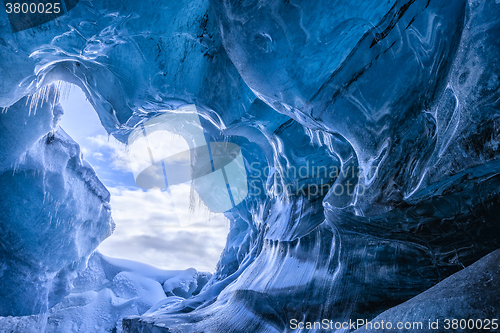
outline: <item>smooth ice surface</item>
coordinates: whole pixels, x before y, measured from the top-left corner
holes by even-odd
[[[379,323],[383,320],[393,322],[414,323],[428,329],[431,321],[433,332],[446,332],[448,326],[457,325],[457,331],[468,332],[484,327],[491,326],[494,331],[498,320],[493,321],[500,312],[500,302],[495,291],[500,290],[500,250],[497,250],[461,271],[442,281],[423,293],[402,304],[383,313],[371,321]],[[390,329],[386,327],[379,332],[407,332],[408,330],[395,328]],[[358,333],[373,331],[373,326],[367,325],[354,332]],[[476,319],[478,318],[493,318],[487,321]],[[427,317],[427,321],[421,320]],[[456,318],[456,322],[451,321]]]
[[[1,114],[3,188],[5,208],[16,207],[2,221],[2,254],[6,278],[3,282],[1,314],[31,315],[62,306],[77,271],[85,272],[85,258],[112,229],[107,214],[106,193],[84,163],[80,178],[73,176],[80,166],[68,138],[57,126],[57,107],[38,107],[36,114],[26,95],[40,94],[49,82],[60,80],[75,83],[85,91],[107,132],[124,143],[133,130],[158,115],[175,113],[180,107],[195,104],[207,142],[231,142],[241,147],[248,179],[248,195],[240,204],[224,213],[232,225],[216,271],[201,291],[190,298],[196,280],[191,272],[152,283],[149,275],[126,271],[115,276],[116,294],[122,300],[137,295],[141,310],[123,321],[123,332],[287,332],[291,319],[344,321],[353,318],[371,318],[419,294],[499,247],[499,156],[500,44],[500,3],[494,0],[328,1],[224,1],[183,1],[171,2],[104,2],[82,1],[67,14],[40,27],[13,34],[5,22],[0,27],[3,81],[0,85],[0,107],[10,107]],[[35,225],[33,218],[43,206],[42,191],[20,191],[19,186],[52,189],[50,198],[59,195],[47,211],[48,218]],[[8,281],[21,277],[32,282],[30,303],[25,303],[27,291]],[[100,319],[88,312],[81,321],[97,325]],[[75,223],[58,225],[56,212]],[[61,195],[60,188],[65,186],[76,195]],[[71,211],[56,203],[71,203],[76,200]],[[26,250],[16,247],[17,240],[30,245]],[[78,238],[80,228],[93,231]],[[40,172],[23,171],[35,164]],[[43,258],[41,268],[29,264]],[[95,296],[93,287],[83,288]],[[70,315],[60,320],[71,323]],[[107,298],[106,307],[115,304]]]

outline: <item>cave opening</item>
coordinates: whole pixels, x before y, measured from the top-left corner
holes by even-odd
[[[71,84],[63,84],[60,102],[64,111],[59,126],[80,145],[83,158],[88,161],[110,193],[110,202],[116,227],[112,235],[99,245],[98,251],[107,256],[137,261],[153,265],[164,269],[177,270],[193,267],[200,271],[214,272],[221,253],[224,247],[229,229],[228,219],[222,214],[214,214],[208,211],[183,209],[179,215],[179,206],[175,207],[172,193],[167,189],[152,188],[147,190],[136,185],[131,167],[130,148],[107,133],[101,124],[97,114],[79,86]],[[182,145],[178,136],[174,142],[169,142],[169,146]],[[186,197],[193,199],[188,187],[183,189]]]

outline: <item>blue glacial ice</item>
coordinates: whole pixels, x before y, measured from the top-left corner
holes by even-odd
[[[422,293],[449,276],[464,277],[455,274],[499,247],[500,135],[499,109],[500,93],[500,2],[493,0],[430,0],[348,1],[262,0],[256,1],[206,0],[144,3],[82,0],[64,15],[36,27],[13,33],[7,14],[0,10],[0,137],[1,216],[0,223],[0,331],[11,332],[291,332],[290,320],[313,322],[326,318],[338,322],[398,313],[397,305],[417,296],[416,301],[429,302]],[[77,84],[85,93],[107,132],[122,142],[154,118],[179,114],[194,104],[207,142],[236,144],[240,148],[246,172],[248,195],[225,212],[231,229],[214,275],[193,270],[174,272],[105,257],[93,250],[114,231],[108,192],[83,157],[78,146],[57,124],[65,112],[57,102],[65,84]],[[426,322],[433,310],[419,307],[417,317]],[[487,306],[500,313],[500,306],[492,300]],[[319,333],[320,327],[302,330]],[[210,187],[196,190],[210,194]]]

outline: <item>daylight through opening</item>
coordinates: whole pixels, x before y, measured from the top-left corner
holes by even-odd
[[[184,184],[167,188],[142,188],[137,185],[133,172],[137,159],[138,150],[124,144],[107,134],[100,122],[97,114],[87,99],[83,91],[76,85],[69,85],[61,99],[64,114],[59,126],[80,145],[83,156],[93,167],[102,183],[106,186],[111,195],[112,216],[116,224],[115,232],[98,247],[99,251],[108,256],[139,261],[167,269],[185,269],[192,266],[199,271],[214,271],[225,244],[229,228],[228,219],[222,214],[216,214],[202,207],[202,199],[193,205],[193,191]],[[189,151],[188,146],[179,135],[171,134],[164,144],[172,150]],[[191,200],[191,208],[179,205],[179,198],[187,198]],[[160,136],[158,142],[167,138],[156,133]],[[149,152],[143,149],[139,154]],[[157,150],[163,147],[156,145]]]

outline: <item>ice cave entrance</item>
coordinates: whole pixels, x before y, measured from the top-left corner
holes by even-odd
[[[80,145],[83,156],[94,168],[99,178],[111,194],[112,215],[116,225],[114,233],[99,246],[98,250],[107,256],[134,260],[151,264],[166,269],[185,269],[192,266],[200,271],[208,271],[213,272],[223,249],[229,229],[229,224],[224,215],[211,213],[205,210],[194,210],[187,208],[179,212],[179,204],[176,209],[171,194],[167,189],[154,188],[146,190],[137,186],[133,174],[129,147],[108,135],[102,126],[96,113],[80,88],[75,85],[67,85],[61,99],[64,112],[60,126],[68,134]],[[182,141],[174,136],[166,145],[182,150]],[[185,192],[185,197],[192,197],[192,193]],[[185,223],[189,220],[196,223]]]

